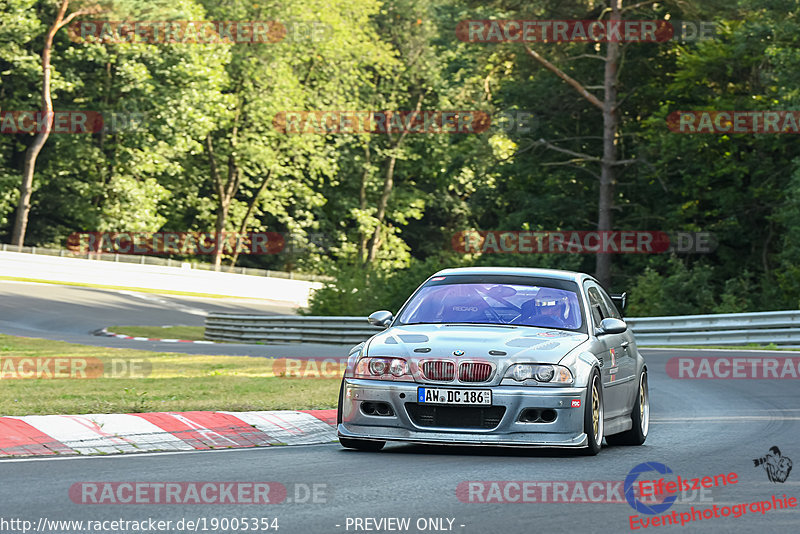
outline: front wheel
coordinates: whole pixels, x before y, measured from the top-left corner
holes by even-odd
[[[339,442],[343,447],[362,451],[377,452],[381,450],[385,445],[385,441],[375,441],[340,437]]]
[[[587,393],[584,411],[584,430],[588,439],[588,444],[586,448],[582,450],[583,454],[588,455],[594,455],[598,454],[602,446],[604,426],[604,412],[602,392],[602,385],[599,372],[595,369],[592,374],[587,389]]]
[[[646,370],[643,370],[639,383],[637,398],[637,402],[632,411],[632,428],[627,431],[607,437],[607,442],[611,445],[641,445],[645,442],[649,429],[649,417],[650,413],[649,402],[649,392],[647,374]]]

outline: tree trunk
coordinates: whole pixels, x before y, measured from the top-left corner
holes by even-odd
[[[372,263],[377,256],[378,251],[380,247],[380,233],[385,217],[386,210],[393,187],[393,182],[394,170],[396,162],[396,157],[392,156],[389,160],[384,182],[384,185],[381,197],[379,201],[378,208],[376,215],[378,223],[368,244],[368,251],[367,262]]]
[[[385,176],[383,190],[379,202],[376,217],[378,223],[368,244],[367,263],[372,263],[376,258],[381,244],[380,237],[380,233],[384,222],[389,198],[393,188],[393,182],[395,167],[397,159],[397,152],[402,144],[409,130],[403,130],[392,146],[390,159],[389,159]],[[428,91],[419,95],[414,112],[412,115],[412,121],[420,112],[422,103]]]
[[[618,42],[608,42],[607,46],[604,79],[603,124],[603,157],[601,163],[601,171],[599,189],[597,230],[601,232],[613,230],[614,193],[616,182],[616,167],[618,156],[618,111],[617,76],[620,52]],[[595,276],[604,287],[609,288],[611,280],[611,253],[597,253]],[[620,19],[621,0],[611,0],[611,11],[610,20],[612,24]]]
[[[369,142],[368,140],[364,148],[365,152],[365,163],[360,185],[359,196],[359,207],[362,212],[366,209],[367,204],[366,197],[366,191],[370,173],[371,157]],[[358,255],[359,263],[363,266],[367,261],[366,257],[367,245],[367,235],[363,232],[359,232],[359,240]]]
[[[50,134],[53,122],[53,107],[51,95],[51,55],[54,36],[61,27],[69,4],[69,0],[64,0],[52,25],[47,32],[42,55],[42,111],[44,118],[44,128],[37,132],[33,142],[26,152],[23,167],[23,176],[19,191],[20,195],[12,237],[12,245],[23,246],[27,227],[36,161]]]
[[[219,272],[221,265],[221,260],[223,248],[223,234],[228,215],[229,208],[233,197],[238,189],[238,173],[236,167],[229,162],[229,173],[227,182],[223,184],[217,164],[212,141],[210,133],[206,138],[206,147],[211,173],[217,190],[218,204],[216,213],[215,228],[215,241],[216,245],[214,249],[213,260],[214,270]]]
[[[242,219],[236,239],[237,246],[235,250],[234,255],[230,263],[231,267],[235,266],[240,254],[240,251],[238,246],[239,240],[246,230],[250,218],[255,208],[255,206],[260,196],[266,188],[272,171],[270,169],[266,174],[259,188],[249,203],[247,211]]]
[[[215,240],[216,244],[213,256],[213,263],[215,272],[220,270],[225,239],[223,235],[228,216],[230,206],[239,189],[240,181],[240,174],[236,160],[236,152],[238,137],[238,126],[241,115],[241,109],[244,104],[240,102],[235,114],[230,143],[230,153],[228,159],[228,175],[224,184],[218,168],[210,132],[206,138],[206,147],[211,172],[215,185],[218,199],[218,203],[215,224]]]
[[[603,121],[603,156],[601,160],[601,171],[599,179],[598,210],[597,231],[609,231],[613,229],[614,189],[615,189],[617,167],[621,163],[618,159],[619,122],[618,111],[617,77],[619,68],[620,46],[618,42],[607,42],[604,77],[604,97],[602,102],[583,85],[524,43],[525,51],[538,62],[576,90],[583,98],[602,111]],[[605,288],[609,288],[611,280],[611,254],[599,252],[596,256],[595,276]],[[542,140],[541,144],[553,150],[576,156],[578,161],[589,162],[597,161],[596,157],[567,150],[555,146]],[[610,23],[621,21],[622,0],[609,0]],[[635,8],[653,2],[642,2],[629,6],[626,10]]]

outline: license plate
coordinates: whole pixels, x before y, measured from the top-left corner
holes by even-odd
[[[474,405],[492,405],[492,390],[459,389],[418,387],[418,403],[433,404]]]

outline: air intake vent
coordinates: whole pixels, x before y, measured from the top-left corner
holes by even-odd
[[[415,425],[423,427],[437,427],[475,429],[492,429],[499,425],[506,410],[505,406],[479,407],[453,406],[439,406],[411,403],[406,403],[405,406],[410,418]]]
[[[489,363],[475,362],[463,362],[459,368],[459,380],[462,382],[475,383],[488,381],[492,373],[492,367]]]
[[[442,360],[437,360],[435,361],[427,361],[423,363],[421,367],[424,378],[434,381],[452,381],[455,376],[455,365],[453,362]]]

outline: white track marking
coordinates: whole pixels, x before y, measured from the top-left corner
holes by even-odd
[[[336,431],[334,427],[310,414],[292,411],[252,411],[248,412],[221,412],[234,416],[283,443],[291,445],[300,444],[325,443],[336,439]]]
[[[53,415],[16,417],[81,454],[91,454],[167,450],[194,450],[191,445],[142,418],[127,414],[91,414],[87,415]]]

